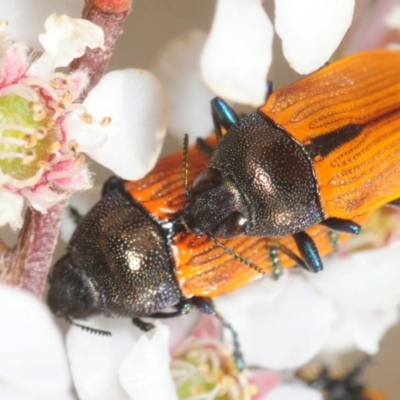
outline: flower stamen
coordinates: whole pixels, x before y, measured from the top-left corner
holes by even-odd
[[[110,124],[112,120],[111,117],[103,117],[101,121],[100,120],[100,125],[101,127],[105,127],[109,125]]]
[[[57,142],[53,142],[49,147],[48,150],[47,150],[49,154],[53,154],[56,153],[61,150],[61,143],[59,141],[55,141]]]
[[[93,122],[93,116],[87,112],[85,112],[81,114],[80,113],[79,117],[81,120],[83,122],[87,124],[92,124]]]

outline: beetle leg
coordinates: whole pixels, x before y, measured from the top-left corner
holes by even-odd
[[[141,330],[145,332],[147,332],[154,328],[154,324],[150,323],[144,321],[139,318],[132,318],[132,323]]]
[[[202,152],[207,155],[211,157],[213,155],[214,151],[214,147],[210,146],[205,140],[201,138],[197,138],[197,145]]]
[[[157,312],[150,315],[147,317],[156,318],[168,318],[175,317],[183,315],[190,313],[189,312],[193,307],[194,306],[191,301],[192,299],[189,300],[182,300],[182,301],[173,307],[176,308],[176,311],[168,312]]]
[[[272,93],[273,91],[273,82],[269,80],[266,83],[266,91],[265,100],[266,102]]]
[[[272,267],[272,277],[274,280],[278,280],[282,274],[282,267],[278,256],[278,252],[277,248],[271,246],[269,250],[270,254],[270,258]]]
[[[69,215],[72,219],[75,224],[79,224],[83,218],[83,216],[76,208],[72,206],[68,206],[67,208]]]
[[[325,226],[330,229],[337,232],[352,234],[359,234],[359,233],[361,229],[360,225],[350,220],[335,218],[332,217],[325,220],[320,223],[321,225]]]
[[[112,176],[104,183],[102,191],[102,196],[111,191],[113,191],[117,189],[121,189],[123,193],[125,190],[123,186],[123,180],[114,176]]]
[[[244,368],[244,361],[243,356],[238,338],[238,335],[236,331],[215,309],[212,301],[210,298],[200,297],[194,297],[190,299],[190,300],[193,305],[201,311],[206,314],[213,315],[220,321],[223,327],[227,329],[230,333],[232,337],[234,352],[233,354],[236,365],[239,371],[242,371]]]
[[[339,236],[337,232],[330,230],[328,232],[329,241],[332,246],[334,252],[335,250],[335,253],[338,249],[339,240]]]
[[[223,135],[222,132],[222,128],[227,130],[234,124],[239,121],[239,118],[235,112],[225,101],[218,97],[215,97],[211,102],[212,116],[214,125],[215,133],[219,142]]]
[[[306,267],[309,271],[314,272],[320,272],[323,268],[322,262],[319,255],[318,250],[314,242],[310,236],[306,232],[302,231],[295,234],[293,236],[299,251],[303,258]]]

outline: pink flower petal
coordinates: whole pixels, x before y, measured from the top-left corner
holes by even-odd
[[[205,137],[209,135],[213,128],[210,105],[210,101],[215,95],[207,88],[200,75],[200,55],[206,39],[206,34],[198,30],[192,30],[182,34],[167,44],[159,53],[153,61],[151,70],[161,82],[166,92],[168,104],[168,131],[181,142],[184,134],[188,133],[193,144],[198,137]]]
[[[264,102],[267,74],[272,60],[272,50],[273,28],[259,0],[218,0],[212,28],[201,58],[201,68],[203,78],[212,91],[225,99],[244,104],[259,106]]]
[[[282,379],[282,374],[264,370],[251,370],[252,374],[250,378],[251,383],[257,385],[257,393],[252,400],[260,400],[264,399],[267,394],[269,393],[280,384]]]
[[[302,74],[310,73],[320,67],[327,61],[338,46],[351,23],[352,19],[355,1],[353,0],[320,0],[316,1],[312,0],[275,0],[275,10],[276,19],[275,24],[277,33],[282,38],[283,51],[286,58],[293,69]]]

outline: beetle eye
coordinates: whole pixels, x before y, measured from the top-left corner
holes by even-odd
[[[221,184],[222,180],[221,173],[215,169],[209,168],[204,171],[194,180],[192,188],[192,194],[195,195],[205,192]]]
[[[239,236],[245,232],[247,225],[247,219],[239,212],[234,212],[220,223],[215,231],[215,235],[219,237],[226,238],[233,238]]]

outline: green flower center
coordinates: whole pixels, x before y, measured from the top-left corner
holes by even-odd
[[[11,93],[0,98],[0,168],[3,173],[19,180],[24,180],[34,176],[41,167],[49,167],[50,146],[55,142],[56,138],[54,123],[51,117],[51,112],[41,103],[33,103],[22,97]]]

